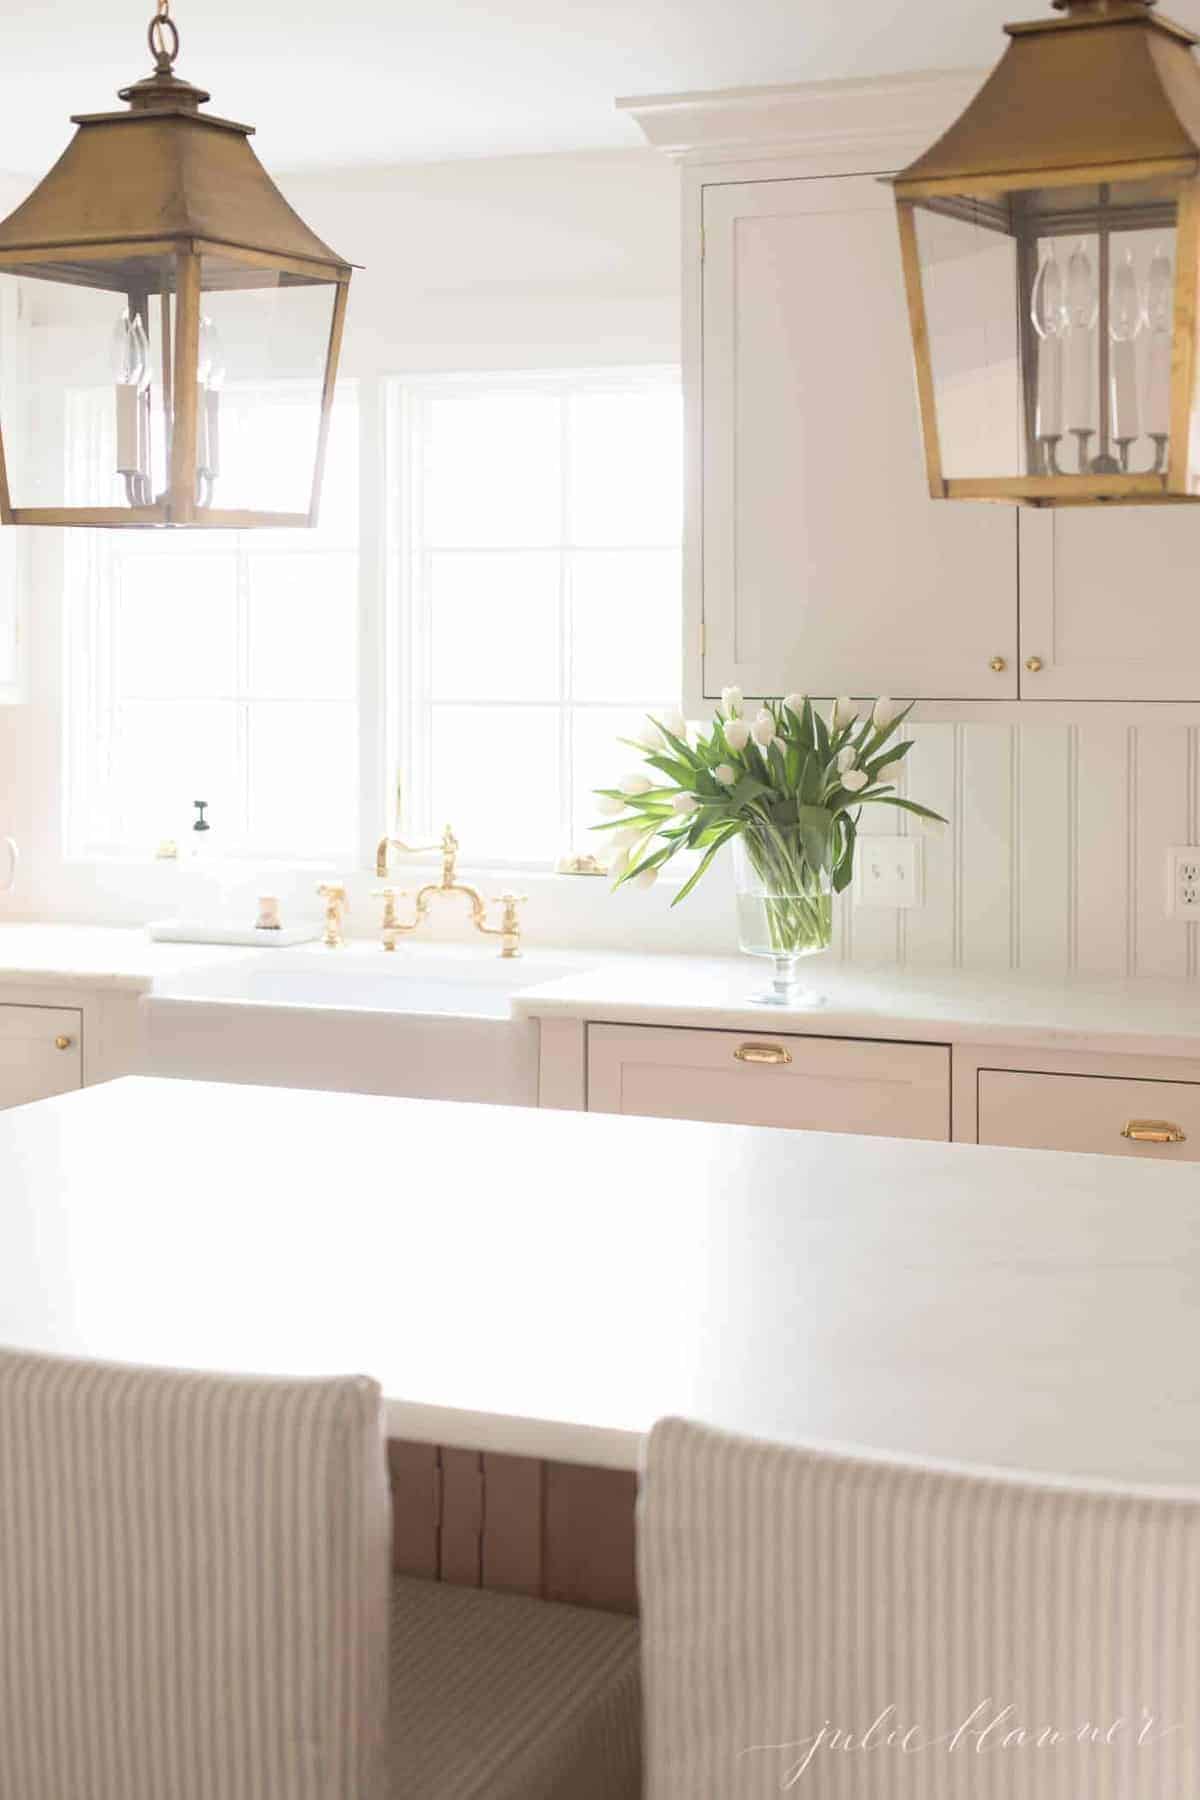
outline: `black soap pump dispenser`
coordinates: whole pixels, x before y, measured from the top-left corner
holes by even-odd
[[[208,840],[203,834],[209,834],[212,828],[206,816],[209,803],[201,800],[192,802],[197,815],[192,827],[192,858],[196,859],[207,856],[209,848]]]

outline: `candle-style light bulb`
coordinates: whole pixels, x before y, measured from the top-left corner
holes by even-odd
[[[1097,398],[1093,381],[1093,331],[1098,317],[1099,295],[1094,265],[1084,240],[1080,238],[1068,258],[1066,274],[1066,298],[1067,330],[1065,340],[1066,389],[1066,424],[1079,440],[1080,467],[1085,463],[1087,438],[1096,428]]]
[[[1035,436],[1047,446],[1046,457],[1049,472],[1056,473],[1053,446],[1062,435],[1063,370],[1062,339],[1067,326],[1066,295],[1062,269],[1053,246],[1043,259],[1034,283],[1031,299],[1031,321],[1039,339],[1037,363],[1037,394]]]
[[[111,363],[115,394],[117,451],[116,456],[117,472],[125,478],[127,495],[131,504],[144,504],[149,497],[150,466],[148,404],[144,398],[150,382],[150,347],[142,317],[126,308],[114,325],[111,341]]]
[[[1121,452],[1122,467],[1127,467],[1129,448],[1140,432],[1135,342],[1143,323],[1143,302],[1131,249],[1127,248],[1114,265],[1110,281],[1108,330],[1111,342],[1110,381],[1113,438]]]
[[[1165,468],[1169,432],[1171,359],[1174,317],[1174,274],[1170,255],[1166,245],[1160,242],[1156,247],[1148,271],[1145,299],[1145,317],[1148,330],[1146,395],[1147,431],[1154,442],[1156,452],[1155,473]]]
[[[198,500],[201,505],[210,504],[214,483],[220,471],[220,393],[226,374],[226,355],[221,335],[209,316],[203,315],[200,323],[197,366],[198,386],[198,439],[197,448]]]

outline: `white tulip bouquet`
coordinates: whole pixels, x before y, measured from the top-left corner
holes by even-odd
[[[702,859],[671,901],[676,905],[691,892],[723,845],[738,837],[765,900],[771,950],[787,955],[829,943],[832,896],[851,882],[861,807],[880,803],[944,824],[942,816],[898,794],[894,779],[913,742],[895,737],[912,708],[881,697],[864,716],[849,698],[835,701],[828,723],[807,697],[797,694],[766,701],[751,722],[744,719],[742,690],[728,687],[707,736],[700,732],[693,742],[682,716],[653,721],[637,744],[651,772],[631,772],[618,787],[597,790],[604,821],[594,829],[608,833],[617,855],[610,869],[616,885],[652,885],[663,866],[682,850],[702,851]]]

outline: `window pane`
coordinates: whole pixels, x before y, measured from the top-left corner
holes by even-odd
[[[682,485],[682,406],[678,389],[664,387],[644,391],[577,394],[570,401],[570,540],[579,545],[667,545],[678,541],[681,531]]]
[[[249,691],[259,698],[353,699],[357,691],[357,558],[352,551],[250,553],[249,557]]]
[[[635,738],[647,725],[646,710],[596,706],[571,709],[571,742],[572,770],[571,789],[572,847],[605,854],[604,834],[591,835],[590,828],[600,822],[594,789],[617,786],[625,774],[642,769],[640,752],[617,740]]]
[[[236,693],[238,672],[235,558],[229,554],[190,553],[181,545],[174,552],[123,556],[117,562],[111,613],[113,662],[116,691],[122,697],[163,699],[188,696],[230,699]]]
[[[428,437],[425,462],[425,542],[432,546],[548,546],[558,541],[561,531],[561,400],[555,395],[494,391],[490,393],[435,396],[428,404]]]
[[[481,857],[514,859],[552,855],[561,841],[559,715],[556,708],[438,706],[432,716],[432,820],[435,830],[450,821],[460,841],[464,865]]]
[[[355,706],[347,703],[282,702],[251,704],[248,709],[248,745],[249,839],[254,848],[271,854],[301,858],[352,849],[357,839],[359,772]]]
[[[244,826],[244,805],[238,774],[238,708],[232,703],[185,701],[166,704],[134,702],[119,707],[114,719],[109,821],[105,841],[129,848],[151,849],[165,838],[176,838],[185,854],[196,800],[207,800],[215,854],[228,839],[239,840]]]
[[[572,695],[579,700],[655,699],[678,693],[681,683],[681,570],[678,550],[650,551],[573,552],[570,557]]]
[[[559,694],[559,603],[560,559],[556,552],[463,553],[438,551],[430,557],[430,602],[432,614],[432,698],[554,700]]]

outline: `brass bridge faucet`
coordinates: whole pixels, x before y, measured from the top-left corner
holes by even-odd
[[[434,896],[460,893],[470,902],[472,924],[481,934],[500,937],[502,958],[514,958],[520,955],[521,928],[518,909],[525,897],[506,892],[498,902],[502,909],[499,925],[489,925],[486,921],[488,904],[477,889],[459,882],[455,876],[459,844],[448,824],[439,845],[410,846],[396,839],[385,838],[380,841],[377,856],[377,875],[385,879],[388,873],[389,852],[393,849],[408,854],[439,847],[443,856],[441,881],[427,883],[416,892],[414,918],[404,922],[400,920],[396,902],[409,892],[388,885],[374,891],[385,901],[382,925],[382,940],[385,951],[394,952],[399,937],[417,930],[429,914]]]

